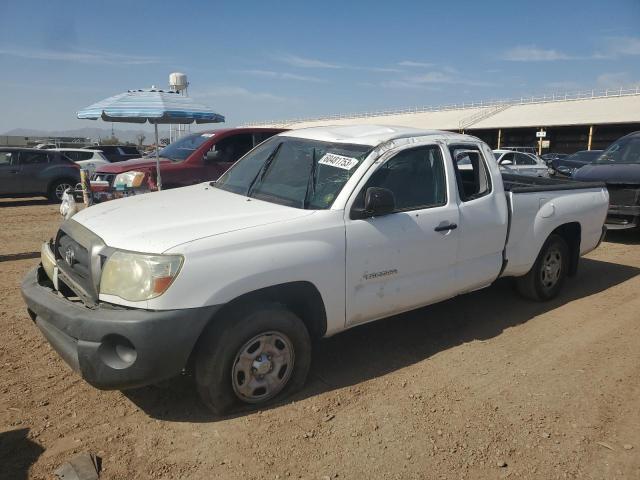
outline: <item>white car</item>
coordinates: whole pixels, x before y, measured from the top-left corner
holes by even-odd
[[[110,163],[101,151],[96,150],[69,148],[57,148],[54,150],[65,153],[63,154],[76,163],[83,169],[88,170],[90,174],[93,174],[97,168]]]
[[[534,154],[501,149],[492,150],[498,165],[504,170],[511,173],[541,177],[549,177],[549,169],[544,161]]]
[[[130,197],[88,207],[63,223],[54,240],[43,245],[40,265],[27,275],[21,287],[31,318],[64,360],[92,385],[107,390],[149,385],[193,368],[198,389],[205,404],[219,414],[243,403],[259,408],[302,387],[309,370],[313,340],[491,285],[499,277],[514,277],[522,295],[545,301],[558,295],[566,278],[576,274],[580,256],[596,248],[602,240],[609,196],[604,184],[509,175],[504,179],[489,147],[477,138],[454,133],[372,125],[310,128],[279,133],[255,147],[216,181]]]

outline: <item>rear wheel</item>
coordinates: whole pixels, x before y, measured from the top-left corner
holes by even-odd
[[[263,304],[235,310],[224,320],[211,326],[200,341],[196,355],[195,375],[199,393],[204,403],[216,414],[225,414],[235,406],[244,405],[260,407],[287,396],[303,386],[309,370],[311,355],[311,344],[309,334],[301,319],[281,304]]]
[[[77,182],[71,179],[60,179],[55,181],[50,185],[48,193],[48,197],[51,202],[61,202],[63,193],[68,189],[70,189],[72,195],[74,191],[74,187]]]
[[[516,283],[519,292],[524,296],[531,299],[539,301],[546,301],[555,298],[561,289],[567,274],[569,259],[569,249],[564,239],[560,235],[551,234],[543,246],[531,270],[524,276],[517,278]]]

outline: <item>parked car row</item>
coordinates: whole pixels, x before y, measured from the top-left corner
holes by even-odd
[[[0,155],[0,195],[44,195],[57,202],[66,188],[75,188],[79,180],[79,167],[91,172],[92,199],[97,203],[108,200],[156,190],[156,161],[154,157],[142,157],[135,146],[111,145],[78,149],[65,148],[45,149],[5,148]],[[563,177],[578,180],[596,180],[606,182],[611,194],[611,205],[607,223],[610,228],[632,228],[640,224],[640,131],[617,140],[605,151],[600,150],[580,151],[570,155],[550,153],[540,157],[523,147],[493,150],[494,159],[503,173],[539,177]],[[241,157],[257,145],[284,129],[235,128],[206,131],[185,136],[160,150],[160,167],[164,188],[170,189],[217,179]],[[460,170],[470,169],[477,160],[472,152],[467,152],[459,163]]]
[[[63,152],[49,149],[38,149],[5,147],[0,149],[0,196],[25,196],[44,195],[52,201],[60,201],[66,189],[75,189],[76,184],[80,181],[80,167],[66,156]]]

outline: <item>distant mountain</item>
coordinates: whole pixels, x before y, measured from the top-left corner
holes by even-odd
[[[23,128],[15,128],[0,135],[39,137],[86,137],[96,141],[102,138],[111,138],[111,129],[88,127],[65,130],[51,130],[49,131]],[[126,129],[114,128],[114,135],[123,142],[130,142],[137,143],[137,134],[145,134],[145,143],[153,143],[153,131],[140,129]],[[159,137],[168,137],[168,128],[159,128]]]

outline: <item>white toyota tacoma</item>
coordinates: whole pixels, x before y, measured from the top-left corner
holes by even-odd
[[[601,184],[501,174],[490,147],[475,137],[445,132],[369,125],[312,128],[280,133],[254,148],[217,181],[110,202],[85,209],[63,224],[54,239],[43,245],[41,263],[23,281],[22,290],[31,318],[65,361],[91,384],[102,389],[123,389],[158,382],[187,370],[192,371],[203,400],[214,412],[224,413],[237,404],[264,405],[303,386],[310,366],[312,341],[364,323],[434,303],[490,285],[499,277],[514,277],[521,293],[535,300],[549,300],[558,294],[566,277],[576,273],[580,256],[599,246],[608,205],[608,190]]]

